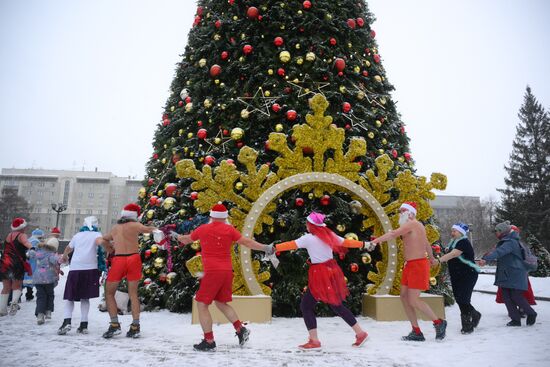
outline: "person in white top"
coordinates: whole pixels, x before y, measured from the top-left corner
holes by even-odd
[[[100,273],[98,269],[98,247],[103,241],[102,236],[98,229],[98,219],[92,215],[84,219],[84,223],[79,232],[75,234],[65,249],[63,256],[64,262],[68,262],[68,254],[73,253],[70,263],[70,269],[65,286],[64,295],[63,299],[65,300],[64,321],[58,331],[58,335],[64,335],[71,330],[71,321],[74,308],[74,302],[80,302],[81,306],[81,322],[77,332],[85,335],[88,331],[88,316],[90,305],[89,299],[99,297],[99,281]]]
[[[356,335],[356,341],[351,345],[358,348],[366,341],[368,334],[363,330],[350,310],[342,304],[349,293],[342,271],[333,257],[333,251],[343,255],[347,252],[347,248],[363,248],[365,242],[341,238],[328,228],[324,222],[325,217],[322,213],[311,212],[307,218],[306,227],[309,233],[295,240],[275,245],[275,251],[286,251],[300,249],[307,249],[311,263],[308,273],[308,288],[302,298],[300,306],[309,335],[308,342],[298,347],[302,350],[321,349],[321,344],[318,338],[315,311],[316,304],[320,301],[328,304],[334,312],[344,319],[347,324],[352,327]]]

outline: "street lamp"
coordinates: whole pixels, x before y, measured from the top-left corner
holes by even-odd
[[[57,204],[53,203],[51,205],[52,210],[54,210],[57,214],[56,219],[56,223],[55,227],[58,227],[59,221],[59,217],[61,212],[65,211],[67,209],[67,205],[60,203]]]

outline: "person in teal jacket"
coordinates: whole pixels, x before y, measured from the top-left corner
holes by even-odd
[[[23,285],[26,289],[25,297],[26,301],[30,301],[34,299],[33,289],[34,287],[33,276],[25,272],[23,283]],[[31,232],[31,236],[28,241],[32,244],[32,248],[36,249],[38,245],[42,240],[44,236],[44,231],[38,228],[36,228]],[[34,272],[36,268],[36,260],[33,258],[29,258],[28,260],[31,266],[32,271]]]
[[[519,240],[519,234],[511,229],[510,222],[507,221],[502,223],[497,224],[495,228],[495,233],[499,241],[494,250],[483,256],[480,265],[484,265],[488,261],[497,261],[497,266],[494,285],[501,287],[503,299],[511,319],[512,320],[505,325],[510,326],[521,326],[521,317],[518,308],[521,308],[527,315],[526,325],[533,325],[536,320],[537,314],[523,296],[523,292],[528,289],[528,273],[523,263],[523,256]]]

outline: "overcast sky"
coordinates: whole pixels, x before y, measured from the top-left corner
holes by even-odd
[[[145,163],[151,152],[153,134],[168,95],[176,64],[183,52],[196,9],[195,0],[148,1],[142,0],[0,0],[0,168],[100,169],[121,176],[132,175],[143,177]],[[550,1],[540,0],[415,0],[376,0],[367,2],[377,19],[373,26],[389,81],[397,88],[393,96],[411,139],[411,149],[419,174],[428,176],[435,171],[448,175],[449,185],[444,194],[499,197],[495,189],[504,185],[504,166],[508,160],[526,85],[530,85],[536,97],[548,110],[550,103]]]

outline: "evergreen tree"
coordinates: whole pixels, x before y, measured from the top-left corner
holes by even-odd
[[[30,213],[32,208],[24,198],[18,195],[18,188],[3,187],[0,199],[0,236],[1,240],[4,240],[11,230],[10,226],[12,221],[15,217],[20,217],[25,218],[30,223]]]
[[[545,247],[550,249],[550,116],[536,99],[528,85],[524,98],[524,102],[518,115],[520,121],[517,128],[509,163],[505,168],[507,173],[505,180],[506,188],[499,190],[503,195],[502,203],[496,211],[501,220],[509,220],[526,232],[534,235],[542,240]]]
[[[539,277],[550,277],[550,254],[548,250],[544,248],[538,239],[533,235],[529,235],[527,239],[527,245],[531,248],[532,254],[538,258],[538,263],[537,270],[529,273],[530,276]]]
[[[398,173],[413,169],[408,137],[390,94],[394,87],[387,80],[371,25],[374,19],[363,0],[291,0],[200,0],[182,61],[178,64],[168,100],[153,141],[153,154],[147,165],[147,177],[140,192],[140,203],[144,208],[146,219],[167,231],[188,232],[204,221],[220,187],[232,198],[225,201],[233,221],[243,221],[239,208],[258,198],[259,190],[274,183],[275,177],[270,172],[281,173],[286,167],[280,157],[282,146],[288,144],[296,155],[296,162],[305,162],[301,170],[337,172],[347,167],[349,174],[366,177],[368,170],[376,169],[376,160],[388,163],[387,180],[394,180]],[[349,193],[325,186],[312,184],[299,189],[286,191],[271,204],[274,209],[255,237],[262,243],[280,242],[297,238],[305,232],[305,216],[314,210],[326,213],[328,226],[340,235],[368,240],[373,233],[373,224],[364,225],[368,210]],[[154,244],[149,235],[142,239],[146,287],[140,292],[148,308],[166,307],[174,311],[188,311],[198,283],[185,268],[200,270],[196,262],[200,243],[182,248],[173,243]],[[276,271],[264,262],[260,264],[262,281],[272,289],[274,315],[293,316],[299,312],[299,301],[307,281],[307,252],[297,251],[280,254],[281,265]],[[379,249],[371,255],[352,249],[347,256],[337,259],[347,277],[351,295],[347,302],[353,312],[360,312],[362,295],[370,282],[366,277],[383,255]],[[434,176],[430,185],[405,174],[403,187],[386,192],[387,181],[380,181],[378,199],[387,204],[407,195],[419,201],[424,221],[432,214],[426,199],[432,199],[431,188],[443,189],[446,181],[441,175]],[[307,100],[320,93],[330,102],[324,114],[333,118],[332,124],[323,128],[332,134],[329,139],[304,142],[297,138],[311,110]],[[189,159],[198,170],[178,180],[174,166]],[[319,157],[327,162],[322,168],[310,164]],[[244,294],[245,290],[234,283],[234,294]],[[345,157],[334,144],[341,138]],[[233,167],[249,175],[240,177],[234,174]],[[398,204],[387,209],[392,216],[397,212]],[[266,178],[256,186],[252,181],[260,176]],[[210,180],[197,182],[206,171]],[[337,166],[337,160],[348,160],[346,165]],[[433,230],[430,237],[437,237],[437,231]]]

